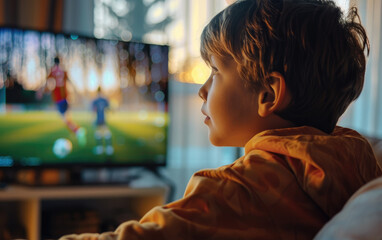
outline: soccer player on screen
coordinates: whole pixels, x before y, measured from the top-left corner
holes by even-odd
[[[97,97],[93,100],[92,104],[92,108],[96,115],[95,125],[96,127],[95,135],[94,135],[96,142],[96,147],[94,148],[94,152],[96,155],[100,155],[104,152],[108,155],[112,155],[114,151],[114,150],[112,146],[112,136],[110,131],[106,123],[105,114],[105,110],[109,107],[109,103],[107,99],[103,97],[101,91],[101,87],[98,87],[97,92]],[[104,148],[104,144],[106,145]]]
[[[81,127],[73,121],[68,113],[69,105],[67,100],[68,94],[67,87],[67,83],[69,80],[67,73],[60,65],[60,60],[57,56],[54,59],[54,65],[51,70],[49,76],[48,74],[47,83],[45,89],[52,92],[52,98],[55,103],[60,114],[64,122],[70,131],[76,134],[77,139],[80,146],[86,146],[86,133],[85,129]]]

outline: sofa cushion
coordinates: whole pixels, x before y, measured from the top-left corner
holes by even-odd
[[[382,177],[380,177],[363,186],[348,200],[343,209],[328,222],[319,232],[314,239],[316,240],[337,239],[344,240],[367,239],[382,239]]]

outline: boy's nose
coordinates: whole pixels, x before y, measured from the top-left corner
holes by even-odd
[[[205,84],[199,89],[198,93],[199,97],[204,101],[206,101],[207,97],[207,95],[206,84]]]

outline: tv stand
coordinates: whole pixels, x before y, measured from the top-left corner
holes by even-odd
[[[8,218],[9,221],[17,221],[25,228],[26,236],[17,236],[17,238],[24,238],[32,240],[36,240],[46,238],[51,238],[55,239],[60,236],[53,235],[52,231],[56,231],[59,235],[66,234],[75,233],[76,229],[74,228],[55,230],[51,220],[47,216],[46,212],[50,213],[49,217],[58,218],[56,215],[66,211],[75,211],[87,209],[96,216],[91,219],[98,222],[100,227],[102,223],[109,224],[113,223],[113,227],[129,219],[138,219],[143,216],[146,212],[155,206],[165,204],[168,194],[168,187],[154,184],[150,186],[136,186],[110,185],[101,185],[87,186],[82,185],[58,187],[54,186],[46,186],[42,188],[14,185],[10,185],[1,191],[0,198],[0,209],[1,217]],[[100,228],[96,231],[101,231],[104,229]]]
[[[5,183],[39,187],[79,186],[110,185],[128,185],[133,181],[142,177],[143,171],[138,171],[133,168],[126,168],[122,169],[114,168],[79,168],[61,169],[48,168],[44,169],[35,168],[37,169],[22,169],[18,171],[14,170],[11,174],[12,178],[6,178]]]

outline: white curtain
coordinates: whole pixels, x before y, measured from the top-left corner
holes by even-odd
[[[365,80],[363,91],[360,96],[349,108],[345,113],[340,121],[340,125],[346,126],[355,129],[366,136],[382,138],[382,60],[381,56],[382,52],[381,44],[382,20],[381,14],[382,10],[382,0],[358,0],[350,2],[350,6],[357,6],[360,14],[362,24],[366,29],[369,39],[371,48],[369,57],[367,58],[367,62]]]

